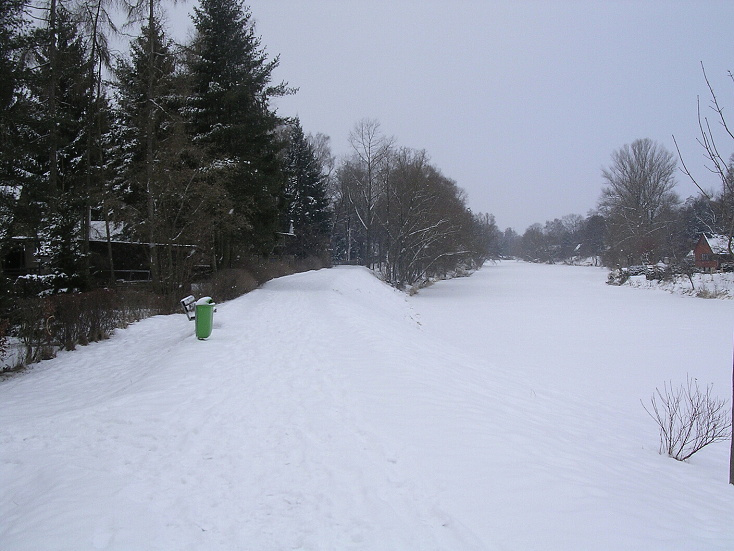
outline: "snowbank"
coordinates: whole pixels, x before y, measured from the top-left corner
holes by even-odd
[[[711,298],[734,299],[734,273],[696,273],[690,277],[683,275],[675,276],[672,281],[647,280],[645,276],[631,276],[626,284],[632,287],[661,290],[680,295],[694,296],[702,298]]]

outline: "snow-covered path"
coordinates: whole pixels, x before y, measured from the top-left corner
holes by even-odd
[[[726,484],[727,445],[711,446],[685,465],[657,455],[657,431],[638,403],[666,379],[677,381],[687,373],[729,395],[732,304],[603,285],[606,273],[597,269],[504,263],[488,266],[470,278],[439,283],[410,299],[384,285],[361,268],[340,268],[285,277],[218,308],[212,338],[198,342],[184,315],[151,318],[117,333],[111,340],[66,353],[0,385],[0,549],[227,550],[302,550],[681,549],[733,549],[734,488]]]

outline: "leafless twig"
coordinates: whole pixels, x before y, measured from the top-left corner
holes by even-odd
[[[727,440],[731,437],[731,429],[732,423],[727,401],[712,396],[712,385],[707,386],[705,390],[701,390],[696,379],[688,377],[687,383],[674,390],[672,383],[666,382],[662,390],[657,387],[651,398],[649,407],[642,403],[644,409],[658,425],[660,436],[660,452],[680,461],[685,461],[704,447],[712,443]]]

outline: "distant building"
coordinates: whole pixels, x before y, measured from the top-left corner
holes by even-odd
[[[109,277],[110,269],[110,254],[114,264],[113,280],[146,281],[150,279],[149,260],[149,248],[148,244],[130,240],[125,234],[123,223],[109,223],[109,244],[108,240],[108,227],[105,221],[91,220],[89,228],[89,242],[90,262],[93,275]]]
[[[41,252],[37,238],[25,236],[13,236],[9,241],[7,249],[2,257],[2,269],[4,275],[15,277],[28,274],[36,274],[40,273],[40,266]]]
[[[716,271],[721,269],[723,263],[730,263],[734,260],[729,250],[729,237],[721,235],[713,235],[709,236],[702,234],[699,238],[693,250],[694,260],[695,266],[706,271]]]
[[[145,243],[133,242],[123,236],[123,225],[112,223],[109,227],[109,244],[107,237],[107,227],[104,221],[91,221],[89,229],[89,246],[91,271],[94,275],[109,278],[111,256],[114,262],[114,278],[135,281],[150,279],[149,262],[149,246]],[[48,244],[37,237],[15,236],[10,239],[9,247],[2,258],[3,275],[10,277],[32,274],[48,274]]]

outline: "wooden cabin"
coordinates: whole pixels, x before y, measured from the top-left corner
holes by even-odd
[[[721,235],[713,235],[709,236],[701,234],[693,250],[695,266],[706,271],[716,271],[720,270],[723,262],[732,262],[732,256],[729,250],[729,237]]]

